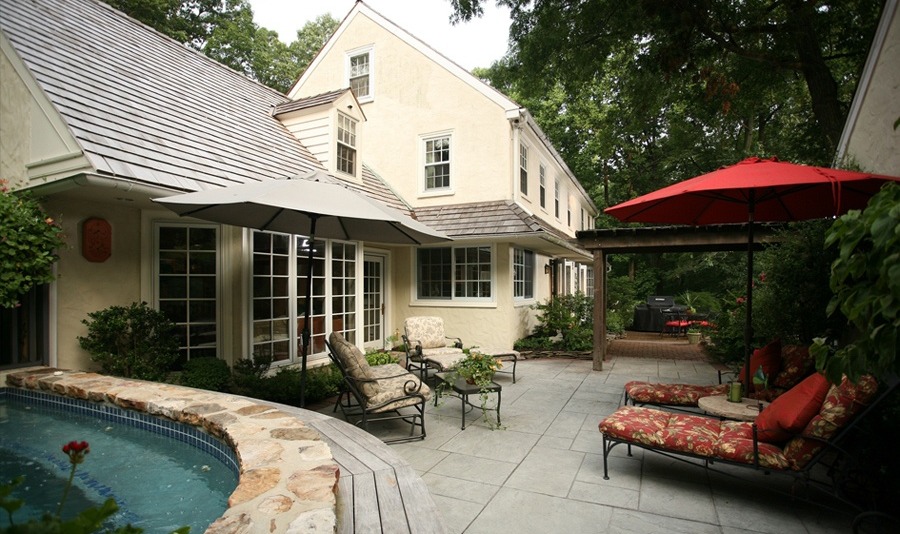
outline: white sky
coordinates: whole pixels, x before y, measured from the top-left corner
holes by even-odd
[[[483,1],[485,13],[482,17],[453,26],[448,20],[452,11],[450,0],[364,0],[368,6],[467,70],[477,67],[487,67],[506,54],[510,22],[509,10],[498,8],[492,0]],[[256,24],[278,33],[281,40],[288,43],[296,39],[296,31],[319,16],[327,13],[340,22],[354,6],[355,0],[249,0]]]

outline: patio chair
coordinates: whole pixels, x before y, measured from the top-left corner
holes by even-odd
[[[761,366],[770,378],[769,387],[763,392],[758,393],[763,400],[771,400],[790,389],[814,371],[815,359],[809,354],[808,347],[799,345],[786,345],[782,347],[779,340],[775,340],[764,347],[755,351],[750,361],[751,373]],[[673,409],[697,408],[699,398],[712,395],[726,395],[727,384],[723,383],[723,377],[730,373],[726,371],[718,371],[718,384],[704,385],[669,383],[656,383],[644,381],[631,381],[625,384],[623,404],[663,406]],[[743,383],[745,375],[743,368],[735,378]],[[747,387],[745,385],[745,396],[749,395]]]
[[[838,445],[859,422],[896,389],[899,379],[893,375],[880,388],[873,376],[863,376],[854,384],[845,378],[840,384],[831,384],[821,375],[814,373],[790,391],[774,400],[753,422],[731,421],[713,417],[670,412],[653,408],[622,406],[598,424],[603,437],[604,479],[609,479],[608,464],[610,451],[619,444],[627,444],[629,457],[633,446],[728,475],[735,474],[713,467],[718,463],[792,476],[809,487],[825,491],[844,501],[835,484],[835,466],[838,460],[848,462],[855,461]],[[828,481],[812,477],[811,470],[817,465],[827,466]],[[703,460],[699,464],[690,459]]]
[[[367,431],[369,422],[400,420],[410,424],[410,436],[382,440],[387,443],[423,440],[426,436],[424,416],[426,403],[431,397],[431,389],[417,377],[397,364],[370,366],[359,348],[349,342],[339,333],[333,331],[326,343],[330,358],[342,374],[342,388],[334,407],[335,413],[339,407],[348,421],[358,418],[355,424]],[[415,433],[417,427],[421,432]]]
[[[418,371],[421,379],[425,380],[428,376],[428,371],[430,367],[437,372],[443,372],[452,369],[458,361],[465,357],[461,338],[445,336],[443,318],[434,316],[416,316],[407,318],[404,322],[404,332],[402,336],[407,352],[407,368],[411,371]]]

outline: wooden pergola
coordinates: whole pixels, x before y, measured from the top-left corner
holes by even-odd
[[[606,293],[606,257],[611,254],[702,252],[748,250],[748,224],[729,224],[725,225],[691,226],[629,227],[576,231],[577,245],[593,253],[594,287],[593,330],[593,370],[601,370],[607,352]],[[775,241],[776,231],[784,225],[754,224],[753,248],[757,250]]]

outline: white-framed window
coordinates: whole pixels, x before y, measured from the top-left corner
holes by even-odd
[[[554,210],[555,216],[558,220],[560,217],[560,181],[557,177],[554,182]]]
[[[516,299],[530,299],[534,298],[534,286],[535,256],[534,252],[530,250],[519,248],[513,248],[513,297]]]
[[[528,192],[528,148],[524,144],[520,144],[519,153],[519,163],[520,167],[519,172],[520,191],[522,195],[527,196]]]
[[[179,347],[179,364],[200,357],[218,357],[219,340],[218,317],[218,227],[214,225],[161,223],[154,226],[154,239],[156,258],[154,266],[155,297],[158,308],[175,324]]]
[[[493,253],[490,246],[475,246],[471,247],[439,247],[421,248],[417,250],[417,298],[425,300],[491,300],[492,294]]]
[[[374,51],[372,46],[357,49],[347,52],[346,57],[346,62],[347,84],[353,92],[359,102],[368,102],[374,100]]]
[[[296,362],[300,357],[307,302],[307,280],[311,273],[310,346],[308,356],[324,357],[326,335],[332,331],[340,332],[353,343],[356,336],[356,286],[357,244],[319,239],[312,243],[304,236],[254,231],[252,239],[251,329],[252,333],[251,350],[254,355],[270,355],[274,362]],[[310,274],[309,252],[312,247],[312,269]]]
[[[567,204],[567,226],[572,227],[572,213],[571,206]]]
[[[581,208],[580,211],[580,230],[585,230],[585,213],[583,208]]]
[[[451,190],[451,145],[452,137],[448,133],[435,136],[422,138],[423,162],[423,190],[426,192],[447,191]]]
[[[592,266],[587,266],[585,273],[585,292],[589,297],[593,297],[594,287],[594,270]]]
[[[350,117],[342,113],[338,113],[336,157],[337,163],[336,167],[338,171],[352,176],[356,176],[356,163],[357,159],[356,138],[356,121]]]
[[[542,163],[539,167],[539,199],[541,208],[546,208],[546,182],[545,184],[546,176],[546,171],[545,167]]]

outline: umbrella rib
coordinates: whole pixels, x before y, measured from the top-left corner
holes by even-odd
[[[260,230],[267,231],[271,224],[285,211],[284,208],[280,208],[273,214],[274,215],[262,225],[261,224]]]

